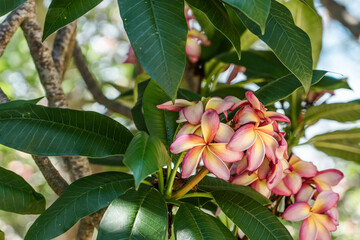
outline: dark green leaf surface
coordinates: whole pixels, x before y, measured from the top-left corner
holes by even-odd
[[[240,41],[241,35],[231,20],[222,2],[218,0],[208,0],[205,5],[204,2],[197,0],[187,0],[186,3],[190,4],[191,8],[196,8],[203,12],[218,31],[219,31],[231,42],[235,49],[237,53],[239,59],[241,55],[241,43]]]
[[[178,210],[174,219],[174,231],[176,240],[189,240],[187,239],[196,240],[228,240],[235,239],[234,235],[217,219],[203,212],[198,208],[192,205],[187,203],[183,203]]]
[[[38,193],[20,176],[13,172],[0,167],[0,209],[5,211],[17,213],[22,214],[39,214],[45,210],[45,199],[42,195]]]
[[[137,101],[133,108],[132,107],[131,111],[134,121],[136,127],[139,131],[143,131],[148,132],[148,131],[146,127],[143,111],[143,105],[142,103],[143,95],[148,84],[150,80],[146,80],[138,84],[137,91]]]
[[[268,17],[270,9],[271,1],[269,0],[248,0],[244,1],[234,0],[224,0],[222,1],[234,7],[239,10],[255,23],[261,28],[261,32],[264,33],[265,29],[267,30],[266,21]]]
[[[44,240],[51,239],[62,234],[72,227],[74,224],[82,218],[108,205],[117,197],[123,194],[134,185],[133,177],[127,174],[116,172],[106,172],[88,176],[80,179],[72,183],[56,201],[42,214],[41,214],[30,228],[25,237],[26,240]]]
[[[37,155],[48,156],[80,156],[103,157],[113,155],[124,154],[127,147],[132,138],[132,133],[122,125],[109,117],[93,112],[79,111],[67,109],[51,108],[32,104],[25,101],[14,101],[0,105],[0,143],[18,150]]]
[[[99,4],[103,0],[75,0],[77,1],[71,0],[52,0],[45,18],[45,23],[43,37],[43,41],[50,35],[59,29],[65,26],[80,17]]]
[[[347,78],[346,78],[343,76],[332,77],[330,76],[324,76],[319,82],[313,86],[312,85],[312,90],[319,91],[324,91],[335,90],[341,88],[347,89],[351,89],[349,85],[348,86]]]
[[[294,92],[301,87],[301,83],[298,80],[292,73],[288,75],[283,77],[276,80],[272,81],[259,89],[254,93],[258,98],[264,105],[268,105],[285,98],[289,96]],[[315,84],[323,78],[327,71],[314,70],[312,75],[312,79],[311,84]]]
[[[23,3],[27,1],[25,0],[0,0],[0,17],[13,10],[19,6]]]
[[[311,45],[310,40],[306,33],[295,25],[290,12],[287,8],[276,1],[272,0],[269,16],[266,22],[266,30],[264,35],[262,35],[259,27],[242,13],[238,11],[239,15],[248,29],[256,35],[268,45],[283,64],[300,80],[306,91],[310,88],[312,76],[312,67],[313,63],[312,58]]]
[[[100,165],[113,166],[124,166],[123,160],[124,156],[123,155],[120,155],[116,156],[112,156],[101,158],[88,158],[89,162],[92,164]]]
[[[185,99],[189,101],[199,101],[201,100],[201,96],[196,93],[193,92],[186,89],[183,89],[179,88],[177,98]]]
[[[5,236],[4,231],[3,233],[0,229],[0,240],[5,240]]]
[[[236,185],[225,181],[221,179],[207,176],[205,178],[200,181],[198,186],[201,190],[213,192],[213,191],[217,191],[222,190],[227,191],[238,192],[245,195],[250,198],[258,202],[263,205],[265,205],[271,203],[269,200],[252,188],[248,186],[246,186]]]
[[[167,150],[159,138],[149,135],[144,132],[138,132],[134,137],[131,142],[124,156],[124,160],[123,161],[126,166],[130,168],[134,175],[135,183],[136,188],[138,188],[142,180],[146,178],[147,176],[156,172],[170,161]]]
[[[184,1],[178,0],[174,0],[170,1],[166,0],[118,0],[121,16],[123,20],[125,29],[135,53],[140,62],[146,71],[162,88],[171,98],[175,98],[185,67],[185,47],[188,29],[184,13]]]
[[[290,234],[278,219],[268,209],[244,194],[238,192],[222,191],[215,191],[213,195],[220,208],[250,239],[272,240],[291,240],[292,238]]]
[[[167,149],[168,149],[172,142],[173,142],[174,134],[178,125],[176,122],[179,114],[176,112],[167,111],[159,109],[156,106],[171,100],[159,86],[152,80],[148,85],[145,91],[143,98],[143,108],[146,125],[150,135],[158,137],[163,143]]]
[[[156,190],[143,185],[142,185],[138,191],[130,190],[127,193],[113,201],[107,210],[100,224],[99,232],[97,238],[99,240],[123,240],[127,239],[148,240],[166,240],[168,220],[167,208],[163,196]]]

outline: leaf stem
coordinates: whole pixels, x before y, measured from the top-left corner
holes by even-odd
[[[191,193],[188,193],[178,199],[190,198],[197,197],[201,197],[210,198],[212,199],[213,197],[211,193],[195,192]]]
[[[159,191],[162,195],[164,192],[164,182],[163,171],[162,167],[160,167],[158,173],[158,185]]]
[[[170,196],[172,192],[172,189],[177,172],[177,170],[179,167],[182,161],[185,154],[185,152],[183,152],[179,157],[176,162],[174,167],[171,172],[169,179],[167,183],[167,186],[165,194],[166,196]]]
[[[172,195],[171,198],[173,199],[177,199],[182,197],[187,193],[196,185],[206,176],[209,171],[208,171],[204,166],[197,175],[196,175],[188,182],[179,190]]]

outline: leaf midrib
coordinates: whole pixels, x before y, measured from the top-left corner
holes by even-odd
[[[304,122],[306,122],[315,118],[320,118],[324,116],[337,114],[343,112],[351,111],[352,110],[356,110],[358,107],[360,111],[360,104],[350,104],[352,105],[341,103],[341,106],[340,104],[335,107],[337,108],[329,109],[321,110],[321,111],[313,114],[307,117],[306,116],[306,112],[305,115]],[[320,105],[318,106],[314,107],[316,108],[319,108],[324,106]],[[328,105],[326,106],[330,106],[332,105]],[[330,114],[328,113],[330,110]]]

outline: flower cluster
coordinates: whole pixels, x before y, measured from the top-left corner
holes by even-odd
[[[335,231],[338,224],[338,214],[336,204],[339,197],[330,187],[337,185],[344,176],[341,172],[334,169],[319,171],[312,163],[303,161],[293,154],[289,158],[285,133],[280,131],[278,121],[285,122],[291,122],[286,116],[278,112],[268,111],[252,92],[248,91],[245,95],[247,99],[241,100],[232,96],[224,98],[214,97],[192,102],[182,99],[176,99],[174,103],[170,101],[157,106],[160,109],[179,112],[178,123],[183,124],[169,149],[173,154],[185,153],[182,164],[182,178],[187,178],[193,174],[201,161],[206,168],[217,177],[241,185],[249,185],[268,198],[273,194],[289,197],[294,195],[295,203],[289,206],[283,214],[283,218],[289,221],[303,221],[300,232],[300,239],[329,239],[330,231]],[[228,119],[231,112],[232,119]]]

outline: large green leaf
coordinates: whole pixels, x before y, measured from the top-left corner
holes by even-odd
[[[150,80],[147,80],[142,82],[137,85],[137,101],[133,108],[132,107],[131,111],[134,121],[135,125],[138,130],[148,132],[147,128],[146,127],[143,111],[143,106],[142,101],[145,90]]]
[[[351,89],[347,81],[347,78],[343,76],[325,76],[325,77],[321,79],[318,83],[313,86],[312,87],[311,89],[315,91],[325,91],[334,90],[342,88],[347,89]]]
[[[130,190],[126,193],[113,201],[107,210],[101,222],[97,239],[116,240],[124,239],[151,240],[166,240],[168,220],[167,208],[163,196],[156,190],[147,186],[142,185],[138,191]]]
[[[310,88],[312,76],[312,67],[313,63],[312,58],[311,44],[308,36],[305,32],[295,25],[290,12],[287,8],[276,1],[272,0],[269,16],[266,22],[266,30],[264,35],[262,35],[260,28],[252,21],[239,11],[236,11],[248,29],[256,35],[268,45],[279,59],[301,82],[307,92]]]
[[[133,177],[127,174],[116,172],[105,172],[103,173],[95,174],[80,179],[72,183],[56,201],[42,214],[38,217],[27,233],[25,239],[28,240],[44,240],[51,239],[65,232],[73,226],[80,219],[108,205],[117,197],[123,194],[134,185]]]
[[[71,0],[52,0],[45,18],[45,23],[43,35],[43,41],[51,34],[57,30],[65,26],[80,17],[99,4],[103,0],[75,0],[77,1]]]
[[[218,0],[208,0],[205,5],[204,2],[196,0],[188,0],[186,1],[192,8],[196,8],[205,13],[209,20],[214,26],[220,32],[231,42],[235,49],[237,53],[239,59],[241,55],[241,44],[240,40],[241,36],[236,27],[231,20],[222,2]]]
[[[269,200],[252,188],[248,186],[246,186],[236,185],[225,181],[221,179],[207,176],[205,178],[200,181],[198,185],[199,189],[206,191],[211,191],[210,192],[222,190],[227,191],[238,192],[247,196],[263,205],[266,205],[271,203]]]
[[[356,100],[358,101],[354,101],[346,103],[320,104],[322,105],[315,106],[308,108],[305,114],[303,122],[307,124],[315,124],[318,120],[323,119],[333,120],[335,121],[342,122],[355,121],[360,119],[360,100]]]
[[[269,0],[248,0],[244,1],[234,0],[224,0],[222,1],[234,7],[239,10],[250,19],[257,24],[260,28],[262,33],[264,33],[265,29],[267,30],[266,21],[268,17],[270,9],[271,1]]]
[[[19,6],[23,3],[27,1],[25,0],[0,0],[0,17],[13,10]]]
[[[0,144],[1,144],[32,154],[50,156],[80,156],[103,157],[113,155],[124,154],[127,147],[132,138],[132,133],[119,123],[112,119],[103,115],[93,112],[79,111],[67,109],[51,108],[32,104],[25,101],[15,101],[6,103],[0,105]]]
[[[291,235],[278,219],[265,207],[251,198],[239,192],[221,191],[215,191],[213,195],[220,208],[245,234],[250,239],[264,239],[268,240],[273,239],[279,240],[292,239]]]
[[[167,150],[159,138],[148,134],[144,132],[138,132],[134,137],[131,142],[125,154],[123,161],[126,166],[130,168],[134,175],[135,183],[136,188],[138,188],[142,180],[146,178],[150,174],[154,173],[171,161],[168,155]]]
[[[178,0],[174,0],[170,1],[166,0],[118,0],[121,16],[123,20],[125,29],[135,53],[140,62],[146,71],[162,88],[171,98],[175,98],[185,67],[185,47],[188,29],[184,13],[184,1]]]
[[[124,155],[116,155],[116,156],[112,156],[101,158],[88,158],[89,162],[92,164],[100,165],[113,166],[125,166],[123,162]]]
[[[183,203],[178,210],[174,219],[174,231],[176,240],[189,240],[187,239],[196,240],[226,240],[235,239],[234,235],[217,219],[205,213],[198,208],[192,205],[187,203]]]
[[[0,167],[0,209],[6,211],[22,214],[39,214],[45,210],[45,199],[42,195],[38,193],[20,176],[11,171],[5,169]]]
[[[294,92],[301,87],[301,84],[298,80],[292,73],[288,75],[283,77],[276,80],[272,81],[259,89],[254,93],[258,98],[264,105],[268,105],[285,98],[289,96]],[[311,84],[315,84],[323,78],[327,71],[314,70],[312,75],[312,79]]]
[[[341,158],[345,160],[360,162],[360,129],[352,129],[350,130],[341,130],[318,135],[312,138],[304,144],[311,144],[317,148],[318,150],[322,151],[328,155],[337,157]]]
[[[312,54],[313,62],[313,67],[315,68],[319,58],[322,46],[322,34],[323,30],[322,25],[322,21],[321,17],[317,14],[316,10],[311,7],[305,0],[292,0],[288,1],[283,0],[279,1],[286,6],[291,12],[296,25],[300,28],[305,32],[306,32],[309,37],[311,41]]]
[[[178,113],[158,109],[156,106],[171,100],[159,86],[152,80],[148,85],[145,91],[143,98],[143,108],[146,125],[150,135],[158,137],[168,149],[171,143],[173,142],[174,134],[178,125],[175,120],[178,118]]]

